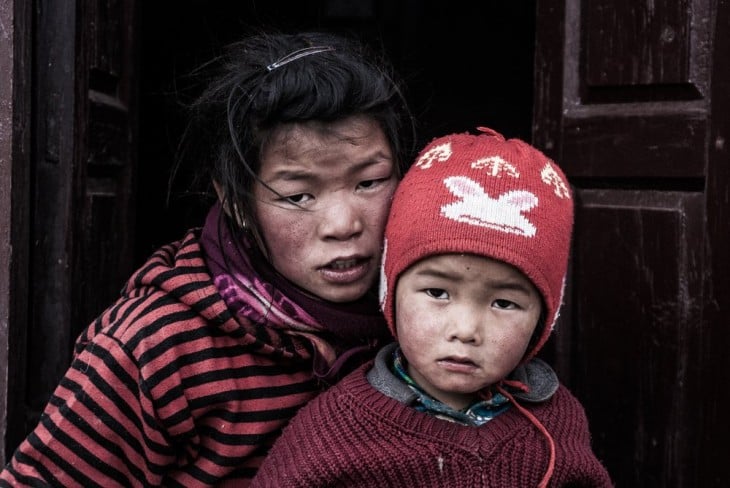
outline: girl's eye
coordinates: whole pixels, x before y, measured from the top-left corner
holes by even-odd
[[[389,178],[385,178],[381,179],[377,179],[367,180],[363,181],[358,184],[358,188],[363,189],[370,189],[375,187],[384,182],[389,180]]]
[[[449,298],[449,295],[447,291],[443,289],[435,288],[429,288],[424,290],[427,295],[433,298],[437,299],[444,300]]]
[[[296,205],[300,205],[305,203],[309,201],[313,198],[311,195],[302,193],[303,194],[290,195],[283,198],[286,202],[291,203]]]
[[[517,308],[517,304],[511,301],[503,299],[498,299],[493,302],[493,303],[496,308],[503,309],[512,309]]]

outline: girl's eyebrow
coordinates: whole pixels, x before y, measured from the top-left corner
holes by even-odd
[[[273,181],[303,181],[314,180],[321,177],[315,175],[309,170],[283,168],[273,173],[271,177],[266,179],[266,183]],[[392,163],[392,159],[380,152],[371,155],[367,158],[352,164],[349,169],[349,173],[356,173],[370,167],[380,165]]]
[[[310,180],[315,178],[313,174],[309,171],[301,170],[283,169],[275,172],[272,177],[267,179],[267,182],[280,180],[291,181],[295,181]]]

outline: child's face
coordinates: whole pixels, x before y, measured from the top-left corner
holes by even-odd
[[[353,117],[328,125],[327,133],[316,125],[299,124],[286,127],[274,136],[262,158],[260,179],[276,191],[277,195],[258,182],[254,187],[255,211],[271,262],[277,271],[309,293],[334,302],[348,302],[362,297],[371,287],[378,276],[384,228],[392,195],[398,182],[391,149],[383,132],[373,120],[363,117]]]
[[[530,280],[515,268],[503,262],[472,255],[446,254],[426,258],[408,269],[398,280],[396,289],[395,314],[398,341],[407,360],[409,374],[429,394],[456,409],[464,408],[476,399],[476,392],[502,379],[514,369],[522,359],[539,319],[542,305],[539,293]]]

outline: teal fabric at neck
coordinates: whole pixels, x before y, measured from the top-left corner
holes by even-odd
[[[443,419],[459,423],[464,425],[481,426],[507,410],[510,406],[508,399],[499,393],[494,393],[489,400],[480,400],[462,410],[457,410],[434,398],[423,390],[410,376],[407,372],[407,362],[399,346],[393,352],[392,372],[399,378],[406,383],[416,396],[415,402],[412,406],[417,410]]]

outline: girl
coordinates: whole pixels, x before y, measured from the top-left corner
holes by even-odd
[[[0,474],[1,486],[246,486],[284,424],[304,404],[351,369],[371,358],[388,336],[373,289],[379,270],[383,232],[392,194],[409,158],[410,117],[399,88],[382,61],[351,40],[321,32],[295,35],[257,35],[230,47],[209,87],[193,106],[188,145],[207,166],[218,198],[202,228],[190,230],[181,240],[161,248],[130,278],[119,300],[107,309],[77,339],[74,361],[55,391],[38,423]]]

